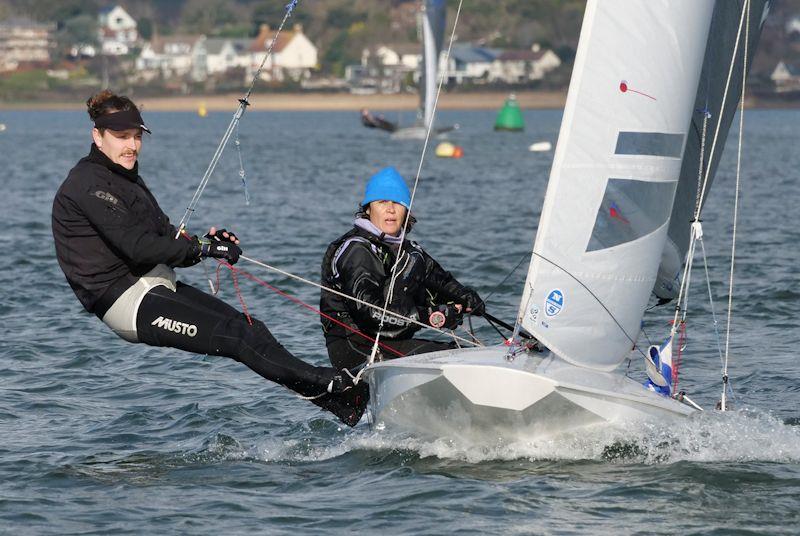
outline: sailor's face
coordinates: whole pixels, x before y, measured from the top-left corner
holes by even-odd
[[[405,220],[406,208],[402,205],[393,201],[384,200],[370,202],[367,212],[370,220],[375,226],[388,235],[395,236],[399,235]]]
[[[92,132],[94,142],[101,151],[113,162],[129,170],[133,168],[136,163],[142,144],[142,130],[138,128],[127,129],[120,131],[104,129],[102,133],[95,127]]]

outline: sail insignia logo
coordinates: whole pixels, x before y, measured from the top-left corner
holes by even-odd
[[[564,294],[558,289],[553,289],[548,295],[545,301],[545,314],[549,317],[553,317],[559,314],[563,308],[564,304]]]

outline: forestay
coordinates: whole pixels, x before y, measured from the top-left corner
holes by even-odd
[[[437,77],[439,58],[442,49],[446,20],[446,0],[426,0],[422,20],[423,49],[422,62],[423,60],[422,79],[420,85],[420,103],[424,127],[429,127],[433,117],[437,88]]]
[[[565,111],[519,314],[523,327],[569,363],[600,370],[612,370],[627,356],[638,333],[643,312],[654,283],[665,240],[714,6],[713,0],[589,0],[585,14]]]
[[[694,106],[695,110],[689,132],[664,252],[653,292],[660,298],[673,299],[677,297],[680,284],[680,279],[689,244],[691,223],[697,210],[699,183],[705,182],[704,191],[709,191],[717,169],[728,132],[736,111],[745,77],[744,66],[750,66],[758,44],[762,26],[770,6],[770,0],[727,0],[716,2],[703,66]],[[748,1],[750,5],[749,29],[744,28],[746,7]]]

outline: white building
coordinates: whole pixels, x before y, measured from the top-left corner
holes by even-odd
[[[421,61],[421,50],[419,45],[413,44],[382,44],[373,49],[365,48],[362,52],[361,64],[365,66],[376,65],[387,67],[404,67],[411,70],[417,69]]]
[[[248,67],[251,61],[249,50],[250,40],[246,39],[214,38],[207,38],[201,45],[205,51],[206,65],[206,74],[210,76],[223,73],[233,68]]]
[[[448,78],[458,84],[467,82],[476,83],[488,83],[494,60],[503,52],[498,49],[495,49],[467,44],[458,44],[453,46],[449,60],[449,64],[447,70]]]
[[[787,34],[800,34],[800,16],[795,16],[790,19],[786,24],[785,28]]]
[[[145,44],[135,63],[137,71],[142,79],[149,80],[159,76],[164,79],[188,77],[194,80],[204,80],[206,73],[206,55],[203,45],[206,38],[200,35],[179,35],[177,36],[157,37]]]
[[[136,21],[120,6],[116,6],[104,8],[100,11],[98,19],[98,40],[100,44],[102,53],[108,55],[121,55],[128,54],[131,48],[139,39]]]
[[[531,50],[506,50],[499,54],[492,63],[488,76],[488,82],[501,82],[511,84],[518,84],[543,79],[546,74],[560,66],[561,62],[557,55],[551,50],[541,50],[537,44]]]
[[[54,45],[53,36],[55,25],[39,23],[26,19],[13,19],[0,22],[0,72],[16,70],[22,64],[45,64],[50,62],[50,51]]]
[[[783,61],[780,61],[773,71],[770,77],[774,83],[777,93],[800,90],[800,69]]]
[[[265,64],[260,77],[265,80],[283,81],[287,78],[295,80],[309,79],[312,69],[318,68],[318,50],[305,35],[300,24],[296,24],[292,31],[282,31],[272,49],[272,55]],[[263,60],[266,52],[273,41],[275,32],[266,25],[262,25],[259,34],[251,43],[249,49],[250,55],[249,76],[253,75]]]

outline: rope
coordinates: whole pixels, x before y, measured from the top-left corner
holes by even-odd
[[[747,66],[747,54],[749,39],[750,1],[745,0],[743,12],[747,17],[743,58],[743,74],[741,98],[740,120],[737,153],[736,179],[731,250],[731,263],[730,268],[725,351],[723,369],[723,387],[720,406],[721,411],[726,411],[726,393],[728,382],[728,367],[733,304],[734,276],[737,230],[741,176],[741,161],[743,142],[744,114],[744,107]]]
[[[305,308],[314,312],[320,316],[329,320],[346,329],[367,339],[371,342],[375,341],[372,337],[323,312],[295,297],[283,291],[261,279],[245,271],[235,267],[224,261],[218,259],[218,270],[222,267],[229,268],[234,275],[234,283],[236,287],[237,293],[239,292],[238,283],[236,283],[235,275],[240,274],[254,282],[271,290],[295,303]],[[381,347],[393,353],[399,357],[403,357],[406,355],[388,345],[381,343]],[[241,300],[242,305],[244,306],[243,300]]]
[[[194,194],[183,215],[177,228],[176,238],[185,230],[192,215],[195,211],[197,205],[224,150],[246,109],[250,105],[249,98],[268,58],[270,58],[275,44],[285,24],[299,0],[292,0],[285,6],[286,12],[262,61],[253,77],[249,87],[243,98],[239,99],[239,105],[220,142]]]
[[[441,73],[437,87],[437,90],[433,105],[430,122],[426,127],[426,134],[411,194],[409,205],[401,232],[400,237],[401,248],[405,238],[409,220],[423,165],[435,119],[440,95],[445,73]],[[374,362],[377,352],[377,345],[380,338],[384,323],[385,317],[388,311],[388,305],[392,299],[396,280],[399,274],[397,269],[400,258],[399,253],[392,268],[389,291],[386,296],[376,337],[376,341],[372,349],[368,362],[368,366]],[[453,25],[445,58],[445,65],[449,64],[449,59],[462,6],[463,0],[459,0],[459,2]],[[437,56],[436,61],[440,59]]]
[[[241,254],[240,259],[280,274],[303,283],[310,285],[373,309],[378,310],[382,310],[382,308],[339,291],[309,280],[278,268],[248,257]],[[409,322],[421,327],[440,333],[446,336],[450,336],[462,342],[476,346],[482,345],[463,338],[459,337],[453,333],[438,329],[410,318],[388,310],[387,309],[386,314]],[[369,341],[375,341],[371,337]]]

